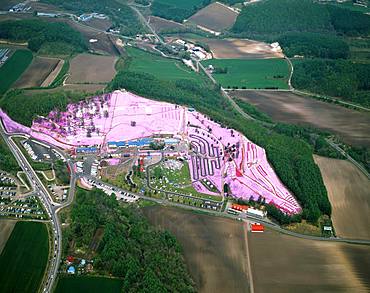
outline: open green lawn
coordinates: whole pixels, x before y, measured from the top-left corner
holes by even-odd
[[[46,225],[42,223],[32,222],[17,222],[11,235],[0,257],[0,292],[37,292],[41,283],[48,259],[49,249],[48,234]]]
[[[75,276],[63,276],[59,278],[55,292],[56,293],[66,293],[79,292],[100,293],[105,292],[109,293],[114,292],[121,292],[123,281],[119,279],[108,278],[104,277]]]
[[[216,69],[226,69],[227,73],[214,73],[213,76],[222,87],[227,88],[245,88],[249,89],[260,88],[271,88],[288,89],[287,81],[289,76],[289,68],[287,62],[283,59],[210,59],[201,63],[206,67],[211,64]]]
[[[221,196],[216,196],[207,194],[203,194],[196,191],[192,185],[188,163],[185,162],[180,170],[172,170],[164,167],[162,163],[152,169],[150,175],[156,178],[151,179],[151,186],[160,189],[168,191],[177,192],[181,194],[187,195],[191,195],[196,197],[217,200],[222,200]],[[163,177],[160,179],[161,175]]]
[[[140,49],[130,47],[127,48],[127,52],[132,59],[131,59],[127,70],[138,72],[143,72],[155,75],[157,78],[165,80],[172,80],[185,79],[192,80],[196,82],[201,82],[201,76],[196,73],[182,63],[178,61],[166,58],[140,50]]]
[[[188,9],[192,9],[194,6],[198,6],[202,5],[203,1],[204,0],[185,0],[187,1],[181,0],[156,0],[154,1],[163,4],[165,4],[173,6],[175,6],[178,8]]]
[[[11,86],[21,75],[25,71],[32,61],[33,57],[32,52],[28,50],[17,50],[0,68],[0,94],[5,93]]]

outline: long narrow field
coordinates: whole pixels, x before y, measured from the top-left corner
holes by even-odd
[[[188,19],[188,22],[193,23],[199,26],[215,32],[221,32],[226,30],[233,26],[236,20],[238,13],[225,5],[218,2],[214,2],[200,10]]]
[[[154,30],[158,33],[159,33],[172,30],[185,30],[186,28],[183,24],[177,23],[177,22],[158,17],[154,16],[150,16],[148,20],[149,23]]]
[[[55,293],[85,292],[94,293],[108,292],[111,293],[117,292],[117,293],[121,292],[123,281],[119,279],[108,278],[104,277],[75,276],[69,277],[63,276],[59,278],[55,291]]]
[[[36,56],[33,60],[31,64],[13,86],[17,88],[22,88],[37,87],[41,86],[43,82],[56,67],[60,60],[58,59],[52,58],[40,57]]]
[[[289,74],[289,70],[288,65],[285,60],[281,59],[210,59],[201,63],[206,66],[212,65],[215,69],[213,76],[224,88],[235,88],[258,89],[272,88],[275,89],[287,89],[288,87],[287,81]],[[219,70],[227,71],[223,73],[218,72]]]
[[[43,277],[48,258],[49,246],[47,229],[45,224],[33,222],[17,222],[11,235],[0,257],[0,276],[1,292],[37,292]]]
[[[267,229],[264,233],[253,233],[248,236],[251,262],[253,272],[254,288],[256,293],[263,292],[369,292],[370,288],[370,246],[363,245],[355,245],[303,239],[281,234]]]
[[[197,40],[205,43],[209,46],[214,58],[219,59],[252,59],[256,58],[260,59],[267,58],[284,58],[282,53],[273,51],[271,46],[269,44],[257,41],[245,39],[219,39],[201,38]],[[193,41],[197,41],[195,38]]]
[[[180,209],[160,207],[144,208],[144,213],[152,224],[160,229],[167,229],[173,233],[182,245],[187,266],[199,292],[248,292],[249,290],[246,249],[242,223],[226,219],[188,212]]]
[[[16,223],[16,221],[12,220],[0,219],[0,256],[11,234]]]
[[[27,50],[17,50],[0,68],[0,94],[5,93],[12,85],[22,74],[27,68],[30,64],[33,58],[31,51]]]
[[[347,161],[315,156],[314,158],[316,163],[320,168],[332,207],[332,219],[337,236],[346,238],[365,239],[370,239],[370,182],[366,176],[362,173],[351,163]]]
[[[186,79],[191,80],[195,82],[200,82],[200,78],[196,73],[186,66],[178,61],[173,60],[169,59],[143,51],[139,49],[128,47],[127,52],[131,58],[128,68],[128,70],[138,72],[143,72],[155,75],[158,78],[168,80]]]
[[[286,92],[264,92],[242,91],[232,92],[232,96],[238,97],[255,106],[260,110],[266,113],[276,121],[297,124],[309,125],[321,129],[327,130],[336,134],[349,144],[364,146],[370,146],[370,117],[367,113],[363,113],[313,99]]]

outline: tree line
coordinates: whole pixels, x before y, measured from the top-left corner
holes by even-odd
[[[67,92],[62,91],[54,93],[38,93],[25,97],[25,92],[21,90],[14,90],[7,93],[0,101],[0,107],[14,120],[26,126],[31,126],[33,119],[39,116],[47,116],[51,110],[59,110],[64,111],[68,103],[80,101],[85,98],[88,94],[75,92]]]
[[[315,93],[337,97],[341,97],[345,100],[370,107],[370,64],[355,63],[348,60],[307,59],[309,60],[296,60],[294,63],[294,73],[292,79],[292,83],[295,88],[307,90]]]
[[[194,284],[187,271],[181,252],[181,248],[175,237],[167,231],[158,231],[150,226],[140,210],[133,205],[125,206],[119,204],[114,195],[108,196],[100,190],[85,191],[77,188],[76,199],[71,209],[71,225],[64,234],[66,241],[66,253],[70,249],[69,244],[74,243],[74,250],[80,249],[84,251],[88,250],[97,229],[103,229],[103,236],[98,246],[97,253],[94,259],[94,268],[98,273],[123,278],[123,285],[122,292],[195,292]]]
[[[64,45],[64,51],[60,53],[67,54],[65,53],[71,54],[75,52],[81,52],[87,49],[87,46],[81,34],[73,29],[68,24],[62,23],[52,23],[41,20],[20,20],[14,21],[6,21],[0,22],[0,38],[15,41],[27,41],[29,49],[35,52],[39,51],[45,45],[57,44],[56,48]],[[70,51],[65,51],[66,47]]]
[[[181,23],[199,10],[204,7],[211,3],[211,0],[203,0],[199,5],[189,6],[188,8],[180,7],[174,3],[173,4],[165,3],[160,1],[154,0],[151,6],[151,10],[153,15]]]
[[[370,31],[370,18],[366,15],[360,12],[338,7],[328,4],[320,4],[311,0],[267,0],[244,7],[238,17],[232,29],[232,32],[248,37],[262,39],[273,39],[290,32],[304,32],[341,34],[351,36],[368,35]]]
[[[186,80],[168,81],[160,80],[149,74],[125,71],[120,71],[109,85],[109,90],[124,88],[144,97],[190,106],[207,115],[225,127],[229,127],[238,130],[255,143],[265,148],[269,161],[282,181],[295,195],[303,208],[302,217],[314,223],[321,214],[331,215],[331,208],[320,172],[312,157],[313,151],[312,147],[301,139],[284,134],[263,126],[256,122],[245,120],[220,93],[217,89],[213,88],[209,85],[198,85]]]

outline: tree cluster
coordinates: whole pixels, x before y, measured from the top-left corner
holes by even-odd
[[[164,3],[160,1],[154,1],[151,6],[152,14],[163,18],[172,20],[181,23],[199,10],[200,9],[206,6],[212,2],[209,0],[203,0],[203,1],[200,5],[196,6],[188,7],[189,8],[180,7],[174,3],[173,4],[165,3]]]
[[[64,54],[68,53],[71,54],[75,52],[81,52],[86,50],[87,46],[81,34],[73,29],[68,25],[64,23],[52,23],[40,20],[20,20],[16,21],[8,21],[0,22],[0,39],[8,39],[14,41],[27,41],[29,49],[35,52],[39,51],[43,46],[57,43],[57,47],[63,45],[67,48],[69,48],[69,51],[64,51]]]
[[[157,231],[149,225],[139,209],[132,206],[120,206],[114,195],[108,196],[101,191],[96,189],[89,191],[77,189],[76,200],[71,209],[71,223],[68,235],[68,244],[73,240],[76,249],[87,249],[98,229],[103,229],[103,236],[99,244],[94,262],[95,269],[105,274],[110,274],[116,277],[123,278],[123,285],[122,292],[194,292],[193,283],[186,269],[181,253],[181,249],[175,237],[167,231]]]
[[[280,36],[277,40],[282,47],[284,52],[288,57],[292,57],[296,55],[307,57],[313,57],[333,59],[345,59],[349,57],[349,47],[347,43],[340,38],[336,36],[332,35],[327,35],[311,33],[291,33]]]
[[[370,65],[368,64],[354,63],[350,61],[342,60],[328,60],[315,59],[311,60],[302,60],[295,62],[295,66],[292,83],[295,88],[307,90],[312,92],[336,97],[340,97],[345,100],[354,102],[366,106],[370,106]]]
[[[280,36],[288,32],[293,32],[334,33],[349,35],[368,35],[370,31],[370,18],[365,14],[348,9],[338,7],[328,4],[320,4],[311,0],[266,0],[244,7],[232,29],[233,32],[241,35],[263,39],[272,39]]]
[[[80,101],[82,99],[87,95],[76,92],[67,92],[45,93],[39,93],[25,98],[23,91],[15,90],[5,95],[0,101],[0,107],[14,120],[26,126],[31,126],[33,119],[39,116],[47,116],[49,112],[55,109],[61,110],[65,110],[68,103]]]

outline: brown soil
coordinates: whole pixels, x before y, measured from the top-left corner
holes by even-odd
[[[0,222],[0,254],[1,254],[11,234],[16,223],[16,221],[14,220],[9,220],[1,219]]]
[[[214,58],[219,59],[251,59],[258,58],[256,59],[267,58],[282,58],[284,54],[280,53],[272,52],[270,45],[266,43],[244,39],[202,39],[202,41],[208,44],[213,54]]]
[[[22,88],[37,87],[41,86],[43,82],[56,67],[60,60],[59,59],[51,58],[41,57],[35,56],[31,64],[27,69],[17,81],[14,86],[17,88]]]
[[[94,18],[90,20],[89,20],[83,23],[94,28],[101,30],[106,31],[112,26],[112,22],[108,19],[98,19]]]
[[[238,15],[238,13],[230,9],[219,3],[216,2],[211,4],[200,10],[188,19],[189,22],[194,23],[201,26],[214,31],[219,32],[226,30],[234,25],[235,22]]]
[[[354,145],[365,146],[370,147],[370,116],[368,113],[360,112],[342,107],[337,105],[327,103],[310,98],[301,96],[288,92],[267,92],[245,91],[236,91],[231,93],[232,96],[239,97],[271,116],[276,121],[297,124],[308,125],[334,133],[341,138],[345,142]]]
[[[161,229],[166,229],[172,232],[182,245],[186,262],[190,273],[197,286],[198,292],[248,292],[249,288],[246,250],[243,226],[241,222],[237,222],[232,220],[193,213],[179,209],[155,206],[144,209],[144,213],[152,224]]]
[[[70,69],[69,73],[71,76],[67,79],[66,84],[86,83],[107,83],[112,80],[116,72],[114,67],[116,58],[112,56],[103,56],[87,54],[80,54],[73,58],[70,64]]]
[[[256,293],[261,292],[368,292],[370,289],[370,246],[353,245],[347,244],[303,239],[281,234],[267,229],[264,233],[249,234],[248,238],[251,258],[254,282],[254,288]]]
[[[316,163],[320,168],[332,207],[332,219],[337,236],[346,238],[365,239],[370,239],[370,180],[351,163],[347,161],[315,156],[314,158]]]
[[[154,16],[150,16],[149,18],[149,22],[150,24],[157,33],[164,32],[162,31],[167,31],[173,29],[185,29],[185,26],[179,23]]]

